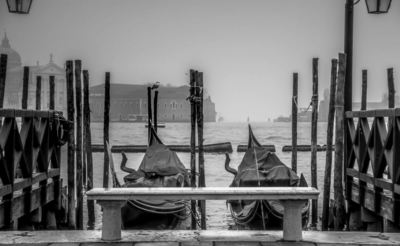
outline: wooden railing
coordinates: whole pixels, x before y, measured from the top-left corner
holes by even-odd
[[[52,111],[44,111],[0,109],[1,126],[0,127],[0,194],[1,199],[0,208],[0,228],[12,228],[17,229],[19,218],[30,215],[33,211],[50,203],[57,207],[59,206],[61,184],[60,177],[60,147],[63,143],[65,132],[60,112]]]
[[[347,199],[392,222],[399,225],[400,215],[400,109],[388,109],[386,110],[375,110],[352,112],[346,112],[346,157],[345,161],[346,169],[346,193]]]
[[[242,187],[238,188],[226,187],[207,187],[203,188],[112,188],[108,189],[100,188],[94,188],[86,193],[88,200],[96,200],[103,207],[102,240],[121,240],[121,207],[127,200],[148,199],[161,199],[212,200],[280,200],[284,206],[283,229],[283,240],[290,241],[298,241],[302,240],[302,218],[301,211],[306,201],[310,199],[318,199],[319,191],[314,188],[308,187]]]

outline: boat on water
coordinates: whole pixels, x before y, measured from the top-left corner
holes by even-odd
[[[249,131],[248,148],[237,170],[229,166],[229,161],[228,155],[225,164],[225,169],[229,172],[235,175],[230,187],[306,187],[307,183],[303,175],[299,177],[296,173],[279,160],[275,153],[269,151],[258,142],[254,135],[250,125],[248,125]],[[226,202],[228,202],[231,214],[236,224],[242,229],[282,229],[284,207],[278,200],[231,200]],[[303,226],[307,225],[309,212],[309,204],[307,201],[302,210],[302,220]]]
[[[189,174],[175,152],[171,151],[167,146],[163,144],[152,126],[151,131],[148,148],[142,161],[137,170],[130,168],[126,166],[127,159],[125,154],[122,152],[123,158],[121,164],[121,170],[128,173],[124,178],[123,184],[118,181],[113,163],[110,165],[112,170],[114,187],[189,187]],[[186,219],[188,216],[187,201],[183,200],[155,200],[128,200],[126,204],[122,207],[121,214],[124,228],[131,229],[183,229]],[[108,145],[109,156],[111,156],[111,149]]]

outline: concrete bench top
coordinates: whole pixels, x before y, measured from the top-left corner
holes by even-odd
[[[317,199],[319,194],[317,189],[310,187],[216,187],[194,188],[187,187],[181,188],[166,188],[163,187],[159,188],[94,188],[86,193],[88,199],[101,201],[102,200],[115,201],[119,200],[123,201],[127,200],[144,199],[165,199],[210,200],[259,200],[263,199],[276,200],[298,200]]]

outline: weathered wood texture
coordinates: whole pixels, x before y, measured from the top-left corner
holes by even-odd
[[[276,231],[212,230],[193,231],[187,230],[159,230],[155,231],[147,230],[131,230],[123,231],[121,240],[108,243],[101,240],[101,231],[97,230],[91,231],[67,231],[6,231],[0,232],[0,245],[35,246],[58,246],[62,245],[69,246],[102,246],[106,245],[129,246],[232,246],[289,246],[293,245],[298,246],[341,245],[355,245],[359,246],[370,245],[400,245],[400,234],[396,233],[362,232],[331,232],[303,231],[303,242],[282,242],[282,231]]]
[[[6,78],[7,62],[8,56],[5,54],[1,54],[0,57],[0,108],[3,108],[4,102],[5,86],[6,82]]]
[[[300,152],[307,152],[312,150],[312,149],[311,145],[301,144],[297,144],[297,151]],[[284,145],[282,148],[282,152],[291,152],[293,149],[294,148],[290,145]],[[322,146],[317,144],[316,146],[316,150],[319,151],[325,151],[327,150],[327,146],[326,145],[322,145]]]
[[[346,115],[346,134],[350,139],[350,149],[346,156],[347,161],[346,172],[346,191],[347,199],[352,201],[399,226],[400,202],[399,204],[400,192],[400,109],[385,110],[386,115],[380,114],[374,116],[373,112],[369,111],[354,112]],[[357,127],[355,123],[356,119],[358,122]],[[385,170],[389,171],[385,175]]]
[[[76,218],[75,195],[75,152],[74,148],[75,144],[74,121],[74,115],[75,111],[74,104],[74,96],[73,73],[73,61],[66,61],[66,74],[67,104],[67,108],[68,120],[71,122],[69,128],[68,151],[68,212],[68,224],[69,228],[76,228]]]
[[[82,171],[83,167],[82,166],[82,82],[81,78],[82,74],[82,70],[81,68],[82,64],[81,60],[75,60],[75,95],[76,117],[76,147],[75,151],[76,157],[76,182],[77,204],[76,221],[77,229],[83,229],[83,186],[82,181],[83,183]]]
[[[339,58],[338,77],[337,81],[336,102],[335,135],[335,149],[334,172],[334,199],[335,203],[334,206],[336,210],[336,215],[334,223],[335,225],[335,229],[339,230],[343,228],[345,221],[345,209],[344,205],[343,182],[344,151],[344,104],[345,90],[344,92],[345,85],[346,63],[346,54],[339,54]]]
[[[246,145],[238,145],[237,148],[237,152],[246,152],[248,149],[248,144],[244,144]],[[276,152],[276,150],[275,145],[262,145],[263,148],[267,149],[267,150],[272,152]],[[233,153],[231,152],[233,151],[229,152],[229,153]]]
[[[208,144],[203,145],[203,148],[204,152],[209,153],[224,153],[228,152],[231,153],[233,152],[232,145],[230,142],[226,142],[222,143]],[[139,153],[146,152],[146,151],[148,147],[147,145],[114,145],[110,150],[114,153],[119,153],[123,152],[130,153]],[[191,152],[192,150],[191,146],[189,145],[167,145],[168,148],[173,151],[180,152]],[[103,152],[104,148],[102,144],[93,144],[92,147],[92,151],[95,152]],[[195,148],[195,151],[198,151],[198,148]]]
[[[190,150],[191,155],[190,160],[190,164],[191,172],[190,176],[191,182],[191,187],[196,187],[197,185],[196,174],[196,139],[196,112],[195,95],[196,81],[195,77],[196,75],[196,71],[191,69],[190,72],[190,94],[189,98],[191,106],[191,127]],[[191,229],[193,230],[197,228],[196,216],[196,205],[195,201],[191,201]]]
[[[60,159],[59,152],[60,144],[59,133],[62,133],[61,122],[58,116],[62,113],[51,111],[40,111],[14,110],[0,110],[0,116],[5,120],[0,128],[0,148],[4,151],[0,156],[0,197],[2,201],[0,205],[0,227],[9,227],[17,221],[20,217],[30,215],[32,211],[49,203],[60,199]],[[21,128],[16,125],[19,117],[21,120]],[[47,179],[52,179],[52,183],[47,183]]]
[[[89,92],[89,74],[87,70],[83,70],[84,100],[84,105],[83,110],[84,112],[83,117],[84,121],[85,137],[84,135],[85,141],[86,149],[87,171],[87,190],[93,189],[93,160],[92,151],[91,138],[90,119],[90,115]],[[95,216],[94,201],[87,201],[88,213],[88,228],[93,230],[95,221]],[[104,150],[104,147],[101,148]]]
[[[36,110],[40,110],[41,108],[41,76],[37,76],[36,79]]]
[[[152,124],[152,108],[151,106],[152,102],[151,87],[147,87],[147,101],[148,117],[148,126],[151,126]],[[150,143],[151,129],[152,128],[148,127],[148,143]]]
[[[336,90],[337,68],[337,59],[332,59],[331,63],[331,71],[330,92],[329,109],[328,114],[327,137],[327,145],[326,158],[324,178],[324,187],[323,200],[322,223],[322,230],[328,230],[329,214],[329,209],[331,181],[332,158],[333,144],[333,134],[335,111],[335,100]]]
[[[312,112],[311,133],[311,186],[317,189],[317,135],[318,113],[318,58],[313,58],[312,63],[313,80],[312,101],[311,99],[312,105]],[[318,221],[318,201],[313,199],[312,204],[312,209],[311,226],[315,227]]]
[[[291,167],[294,172],[297,172],[297,124],[298,104],[298,73],[293,73],[293,88],[292,95],[293,93],[292,100],[292,152]]]
[[[395,106],[395,88],[394,83],[393,68],[388,68],[387,71],[388,89],[388,107],[390,108],[394,108]]]
[[[103,177],[103,188],[107,188],[109,184],[109,158],[106,147],[106,142],[109,142],[109,126],[110,104],[110,73],[106,71],[105,78],[105,90],[104,95],[105,93],[104,102],[104,115],[103,136],[104,156]]]
[[[158,114],[157,116],[158,112],[158,91],[156,90],[154,94],[154,101],[153,106],[154,104],[154,113],[153,111],[154,117],[153,115],[154,121],[154,128],[157,133],[158,125]]]

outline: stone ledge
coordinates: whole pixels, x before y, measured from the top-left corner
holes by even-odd
[[[304,240],[300,242],[282,242],[282,231],[235,231],[231,230],[217,231],[213,230],[203,231],[186,231],[176,230],[172,231],[168,230],[159,231],[139,230],[128,230],[122,231],[122,240],[119,241],[107,242],[101,240],[101,231],[94,231],[0,231],[0,245],[37,246],[98,246],[107,245],[130,246],[148,246],[152,245],[159,246],[217,246],[261,245],[265,246],[270,245],[304,245],[308,246],[315,245],[400,245],[400,233],[357,232],[330,232],[304,231],[303,236]]]

